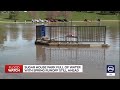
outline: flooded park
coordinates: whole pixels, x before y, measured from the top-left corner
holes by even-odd
[[[98,25],[102,26],[106,26],[106,43],[110,45],[110,47],[99,47],[95,46],[91,47],[65,46],[53,46],[35,45],[36,35],[36,25],[40,25],[38,24],[26,23],[17,24],[19,23],[13,23],[9,24],[9,23],[4,24],[0,24],[0,79],[6,79],[10,78],[15,79],[28,79],[30,78],[35,79],[33,78],[37,79],[46,78],[44,79],[51,78],[61,78],[86,79],[118,79],[119,77],[119,22],[117,21],[101,21],[101,23],[95,22],[72,22],[72,25],[73,26],[98,26]],[[8,74],[4,73],[4,65],[6,65],[7,64],[14,64],[33,65],[83,65],[83,73],[40,73],[34,74],[36,73],[30,74]],[[106,76],[106,65],[115,65],[115,74],[117,74],[113,77],[110,77]],[[65,23],[56,23],[44,24],[47,26],[53,26],[51,25],[58,26],[70,26],[71,24],[71,23],[67,22]],[[84,33],[80,34],[84,36]],[[96,43],[99,44],[99,43],[100,42]]]

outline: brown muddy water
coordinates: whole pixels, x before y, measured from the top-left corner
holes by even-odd
[[[36,24],[0,24],[0,79],[30,79],[28,78],[35,79],[33,78],[38,79],[45,78],[43,79],[53,78],[60,79],[58,78],[65,79],[63,78],[68,79],[66,78],[73,79],[118,79],[119,77],[119,22],[115,21],[113,22],[101,22],[101,25],[103,25],[107,26],[107,28],[106,43],[110,45],[111,46],[107,48],[95,47],[88,48],[82,47],[84,48],[78,47],[53,47],[36,45],[34,44],[36,37]],[[6,64],[12,64],[37,65],[83,65],[83,73],[46,73],[28,74],[8,74],[4,73],[4,65]],[[106,65],[112,65],[110,64],[115,65],[115,71],[116,75],[112,77],[110,77],[106,76]],[[82,23],[78,22],[80,23],[72,23],[72,25],[97,25],[99,24],[95,22],[93,23]],[[61,23],[61,25],[69,25],[71,24]],[[56,25],[60,25],[57,23],[53,24]]]

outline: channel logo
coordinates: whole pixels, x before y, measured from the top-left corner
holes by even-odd
[[[106,76],[115,76],[115,65],[107,65],[107,68],[106,66],[107,71]]]
[[[5,73],[23,73],[23,65],[5,65]]]

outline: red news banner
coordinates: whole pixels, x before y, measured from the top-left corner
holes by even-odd
[[[49,72],[50,73],[78,73],[83,72],[83,65],[5,65],[5,73],[44,73],[42,72],[47,73]]]
[[[5,65],[5,73],[23,73],[23,65]]]

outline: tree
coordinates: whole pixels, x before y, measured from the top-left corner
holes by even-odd
[[[51,18],[56,19],[58,17],[59,13],[59,11],[47,11],[46,16],[46,18]]]
[[[71,13],[70,11],[61,11],[61,17],[62,15],[64,19],[68,19],[70,17]]]
[[[20,11],[10,11],[9,14],[9,19],[11,19],[15,21],[15,23],[19,12]]]
[[[46,16],[47,18],[51,18],[55,19],[62,16],[64,19],[68,19],[71,13],[70,11],[47,11]]]
[[[29,11],[28,13],[31,15],[32,19],[39,19],[38,11]]]

